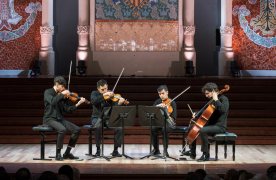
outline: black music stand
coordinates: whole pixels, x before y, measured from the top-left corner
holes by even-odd
[[[150,156],[154,156],[155,158],[151,160],[160,159],[158,158],[165,159],[170,158],[176,160],[178,159],[168,156],[167,155],[167,143],[165,139],[167,139],[167,123],[166,118],[162,115],[160,107],[152,106],[145,106],[139,105],[138,108],[138,115],[140,119],[140,125],[143,126],[150,126],[150,153],[147,155],[139,159],[149,158]],[[164,127],[163,134],[163,143],[164,143],[163,156],[153,155],[152,152],[152,128],[153,126],[162,127]]]
[[[113,127],[121,127],[122,129],[122,156],[125,156],[123,157],[128,158],[133,159],[133,158],[125,154],[125,150],[124,135],[124,130],[125,126],[133,126],[134,124],[134,120],[136,116],[136,106],[113,106],[112,111],[110,117],[108,126],[112,128]]]

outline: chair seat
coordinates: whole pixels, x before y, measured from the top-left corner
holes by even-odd
[[[53,131],[55,130],[51,127],[47,125],[40,125],[32,127],[33,132],[34,131],[47,132],[49,132]]]
[[[85,125],[81,126],[85,129],[89,129],[88,130],[90,129],[95,130],[93,129],[98,129],[92,125],[87,124],[89,125]],[[104,129],[113,129],[111,128],[104,126]]]
[[[91,125],[83,125],[83,128],[86,129],[92,129],[95,128]]]
[[[237,139],[237,135],[234,133],[229,133],[228,132],[224,133],[216,134],[213,139],[217,141],[235,141]]]

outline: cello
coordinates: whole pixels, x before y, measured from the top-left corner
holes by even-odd
[[[215,106],[213,104],[214,100],[212,99],[194,116],[196,117],[191,119],[188,129],[190,129],[189,130],[188,134],[185,140],[186,142],[186,144],[184,148],[183,147],[183,151],[186,147],[188,145],[192,144],[192,142],[196,139],[199,134],[199,131],[205,126],[209,119],[212,115],[215,110]],[[219,91],[218,95],[222,94],[225,92],[229,91],[230,87],[229,85],[225,85],[223,89]],[[200,112],[202,114],[199,116]]]

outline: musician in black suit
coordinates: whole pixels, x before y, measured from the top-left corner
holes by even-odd
[[[112,101],[112,97],[114,97],[114,92],[108,90],[108,86],[107,81],[103,80],[99,80],[97,83],[97,89],[96,91],[92,91],[91,96],[91,102],[93,106],[93,110],[91,118],[91,123],[96,129],[95,134],[97,151],[95,155],[100,157],[100,145],[101,137],[102,121],[104,121],[104,126],[107,126],[112,106],[123,105],[126,100],[123,98],[121,98],[117,101]],[[122,128],[114,128],[115,132],[114,145],[114,149],[111,155],[115,157],[121,157],[122,155],[118,152],[118,148],[121,147],[122,139]]]
[[[212,114],[207,123],[204,127],[200,129],[199,133],[199,137],[200,137],[202,142],[201,147],[201,151],[203,152],[202,156],[197,160],[200,161],[208,161],[210,157],[208,149],[208,136],[212,136],[219,133],[223,133],[226,131],[227,125],[227,118],[229,110],[229,103],[228,98],[224,95],[219,95],[219,93],[218,86],[214,83],[209,82],[211,83],[206,83],[202,88],[202,92],[208,99],[213,100],[211,104],[215,107],[215,111]],[[196,157],[196,140],[194,140],[190,147],[190,151],[187,151],[182,154],[185,155],[189,156],[193,159],[197,158]],[[197,119],[201,116],[205,109],[204,108],[195,115],[195,112],[193,115],[193,119]]]
[[[74,148],[78,139],[80,131],[80,128],[74,124],[64,119],[63,115],[66,113],[70,113],[76,110],[78,106],[85,102],[87,100],[81,97],[77,104],[74,105],[70,103],[67,97],[71,94],[69,91],[65,89],[67,83],[65,79],[61,76],[57,76],[54,80],[54,84],[53,88],[45,90],[44,95],[44,105],[45,107],[44,112],[43,123],[57,130],[58,135],[57,138],[57,153],[55,159],[61,161],[64,159],[77,159],[79,158],[70,153],[71,149]],[[65,136],[67,130],[71,132],[71,136],[66,150],[61,157],[61,150],[63,147],[64,136]]]
[[[154,103],[153,106],[156,106],[161,107],[161,111],[164,117],[165,120],[166,118],[166,125],[167,123],[166,129],[169,130],[169,128],[174,128],[177,115],[177,107],[175,102],[173,101],[174,102],[170,102],[171,101],[169,98],[169,94],[168,87],[165,85],[160,85],[157,89],[157,90],[159,97]],[[164,128],[162,127],[153,127],[151,132],[152,134],[152,143],[154,148],[152,152],[150,153],[153,155],[158,155],[160,154],[159,145],[159,141],[158,134],[161,132],[166,133],[168,132],[164,132]],[[166,156],[169,156],[167,151],[168,145],[168,133],[166,136],[166,139],[163,135],[163,146],[165,150]],[[168,111],[168,107],[169,107],[172,112],[170,112]],[[164,102],[169,102],[171,103],[167,104]]]

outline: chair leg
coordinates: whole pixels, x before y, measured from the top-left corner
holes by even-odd
[[[40,158],[33,158],[33,160],[53,160],[51,159],[45,159],[45,143],[46,145],[45,140],[45,134],[43,132],[39,132],[41,137],[40,148]]]
[[[183,133],[182,138],[182,150],[184,148],[185,144],[185,133]]]
[[[218,158],[218,144],[219,143],[215,142],[215,159],[217,162]]]
[[[224,145],[224,157],[226,160],[227,156],[227,142],[225,140]]]
[[[91,156],[92,154],[92,131],[90,128],[88,131],[89,136],[88,141],[88,154],[85,154]]]
[[[235,161],[235,141],[234,141],[232,146],[233,150],[232,148],[233,154],[233,161]]]

